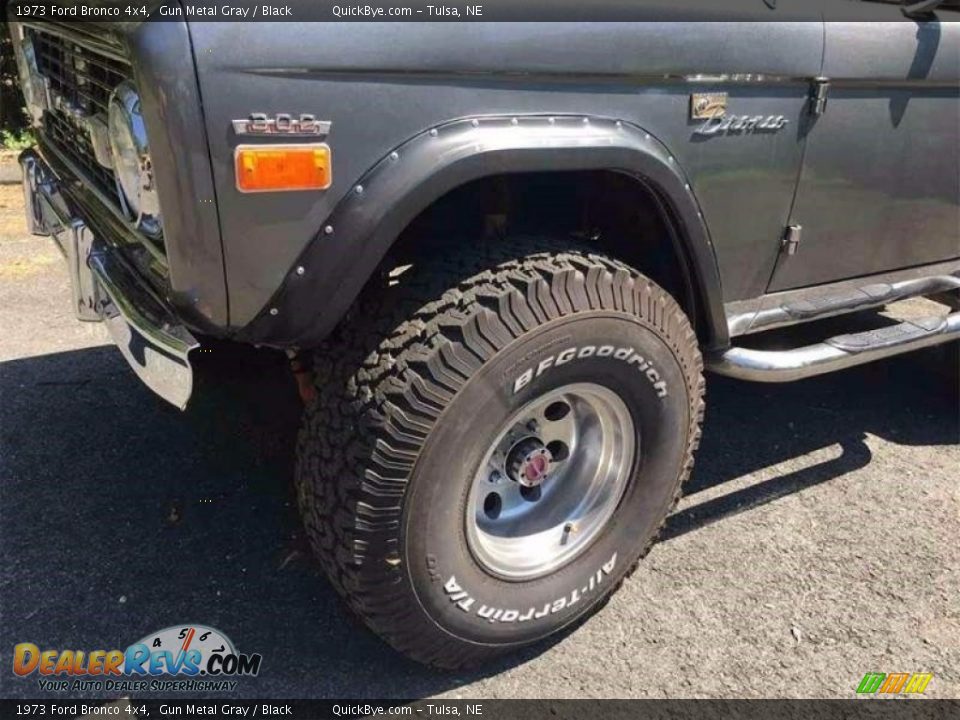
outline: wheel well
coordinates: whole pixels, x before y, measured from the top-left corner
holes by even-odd
[[[446,193],[421,212],[403,231],[380,266],[381,277],[400,265],[414,264],[423,253],[450,252],[452,237],[458,242],[494,242],[509,235],[565,237],[595,245],[598,251],[627,263],[655,281],[678,301],[700,334],[704,332],[702,308],[689,263],[667,203],[649,186],[640,179],[617,170],[518,173],[487,176],[467,183]]]

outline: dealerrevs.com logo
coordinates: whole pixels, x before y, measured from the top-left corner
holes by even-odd
[[[24,678],[37,674],[40,690],[60,692],[67,691],[233,691],[236,687],[238,677],[258,675],[262,659],[262,655],[238,653],[230,639],[218,630],[200,625],[171,626],[146,636],[123,650],[41,650],[35,643],[19,643],[14,648],[13,673]]]

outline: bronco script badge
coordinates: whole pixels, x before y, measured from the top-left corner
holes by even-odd
[[[690,111],[691,119],[705,121],[693,133],[699,136],[711,136],[725,134],[768,132],[775,132],[786,126],[789,121],[783,115],[755,116],[726,114],[728,98],[727,93],[696,93],[691,95]]]

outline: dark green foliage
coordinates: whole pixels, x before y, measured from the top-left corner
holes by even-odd
[[[13,51],[13,44],[10,36],[8,23],[0,21],[0,138],[20,138],[28,128],[28,119],[24,109],[24,102],[20,91],[16,64]],[[0,17],[4,16],[6,2],[0,1]],[[0,139],[0,146],[4,141]]]

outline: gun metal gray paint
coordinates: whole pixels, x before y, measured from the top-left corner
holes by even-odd
[[[355,237],[347,247],[321,233],[360,179],[411,139],[462,118],[572,116],[622,121],[649,134],[673,159],[703,220],[705,239],[694,253],[710,317],[721,317],[722,304],[758,298],[768,291],[921,264],[960,254],[949,231],[957,212],[957,27],[938,22],[900,22],[875,42],[876,23],[750,22],[811,15],[803,0],[780,0],[774,9],[759,0],[736,0],[743,22],[346,24],[177,22],[104,25],[103,32],[119,34],[130,48],[141,88],[166,226],[170,284],[161,291],[190,326],[216,335],[242,331],[248,341],[313,339],[335,323],[390,241],[389,233]],[[257,112],[311,113],[332,123],[334,186],[323,192],[241,194],[235,189],[232,120]],[[729,114],[786,118],[787,126],[775,132],[738,132],[703,137],[688,112],[692,92],[727,92]],[[906,239],[881,233],[829,234],[836,221],[870,214],[878,199],[857,203],[878,187],[883,201],[902,204],[899,219],[915,216],[932,224],[932,232]],[[833,74],[826,114],[811,120],[809,95],[813,78]],[[778,265],[782,232],[790,221],[806,226],[799,253]],[[691,21],[710,17],[710,13],[663,4],[664,17]],[[417,208],[366,207],[368,216],[405,217]],[[423,205],[430,203],[429,189],[450,186],[427,179],[417,195]],[[538,170],[545,160],[532,151],[524,154]],[[317,267],[341,271],[337,283]],[[930,202],[938,204],[935,218],[922,213]],[[921,154],[911,153],[910,143],[926,142]],[[891,172],[893,157],[910,172]],[[849,184],[837,192],[837,177]],[[944,20],[960,14],[941,10]],[[510,170],[524,170],[514,158]]]
[[[244,325],[260,312],[310,244],[325,242],[317,233],[338,203],[363,174],[411,137],[457,118],[491,115],[578,115],[621,119],[645,129],[671,150],[703,210],[717,253],[725,296],[736,298],[761,294],[769,278],[791,202],[803,145],[796,131],[807,102],[808,80],[820,71],[823,35],[820,23],[762,25],[754,23],[660,24],[418,24],[399,27],[388,23],[339,26],[280,23],[251,25],[198,23],[191,26],[219,203],[233,325]],[[322,194],[290,193],[243,196],[234,189],[232,119],[265,109],[274,112],[312,112],[334,124],[327,140],[333,149],[334,185]],[[693,136],[699,124],[689,121],[689,95],[692,90],[723,89],[730,93],[730,112],[786,116],[791,122],[783,132],[703,139]],[[686,76],[761,72],[767,80],[691,83]],[[327,289],[316,288],[316,307],[325,307],[332,299]]]
[[[960,132],[960,23],[846,22],[826,25],[826,52],[823,74],[830,78],[828,109],[808,130],[804,168],[790,222],[803,225],[802,251],[794,257],[781,256],[769,290],[784,290],[946,260],[960,255]],[[880,6],[893,20],[900,11],[896,6]]]
[[[260,338],[275,344],[313,344],[327,334],[360,290],[366,276],[351,272],[351,265],[376,266],[400,230],[436,197],[471,180],[490,174],[522,171],[573,171],[599,167],[612,168],[641,179],[668,204],[686,240],[678,255],[689,255],[688,275],[694,280],[700,297],[720,297],[720,284],[713,248],[689,181],[683,174],[675,157],[649,133],[624,121],[584,116],[520,116],[463,119],[432,128],[396,149],[357,182],[330,217],[322,235],[297,261],[305,273],[292,276],[279,295],[271,300],[271,310],[242,331],[241,337]],[[715,314],[707,316],[708,336],[725,344],[727,327],[720,302],[712,305]],[[317,286],[332,289],[323,313],[302,313],[299,308],[310,305]]]

